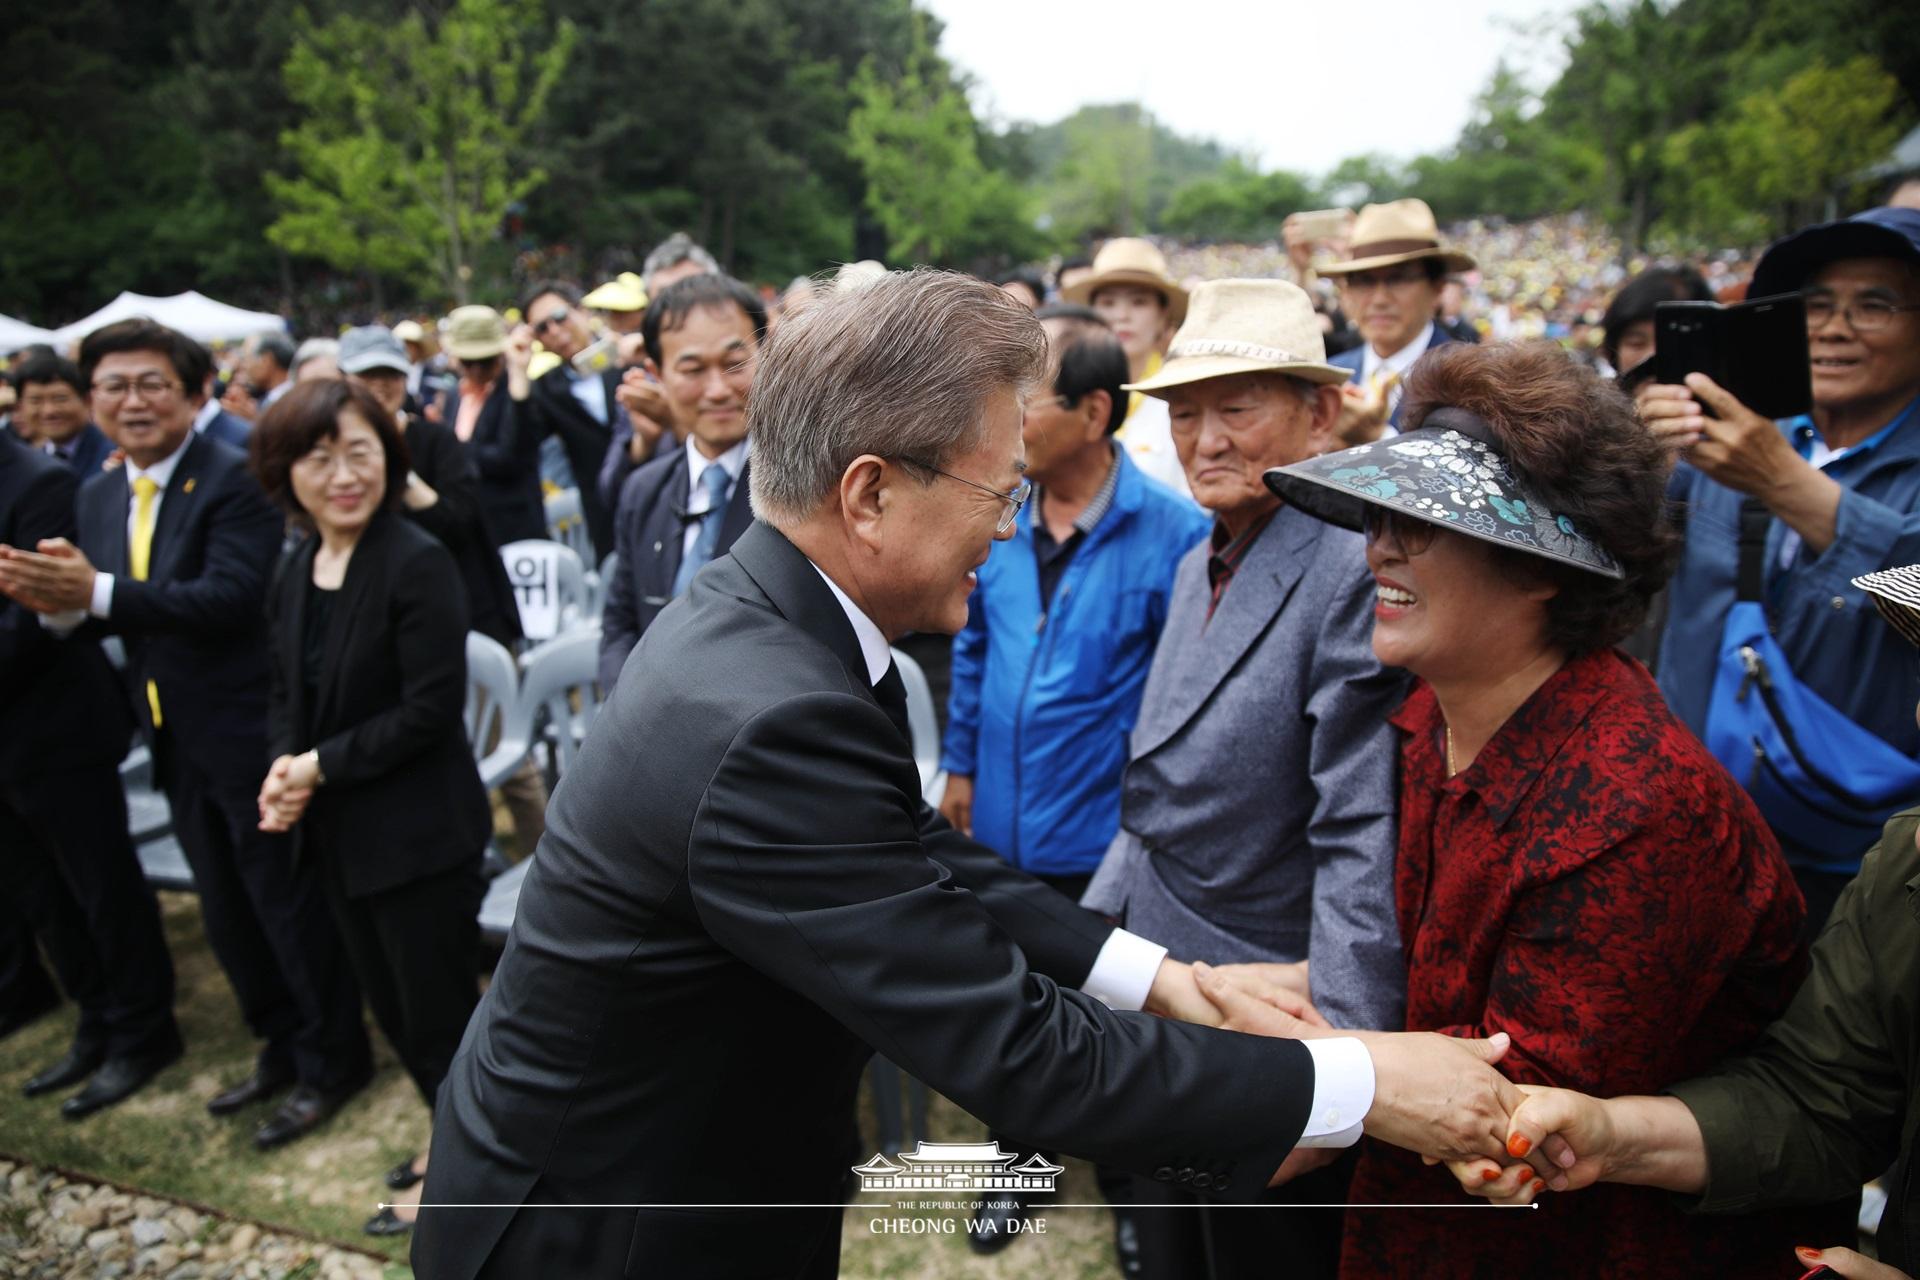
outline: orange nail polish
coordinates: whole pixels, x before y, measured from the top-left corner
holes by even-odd
[[[1816,1260],[1820,1257],[1821,1251],[1812,1247],[1804,1246],[1798,1246],[1795,1251],[1798,1254],[1810,1260]]]
[[[1542,1193],[1546,1188],[1545,1181],[1536,1179],[1532,1185],[1532,1192],[1536,1197]]]
[[[1488,1182],[1496,1181],[1501,1175],[1501,1171],[1497,1169],[1483,1169],[1481,1175],[1483,1181]]]
[[[1524,1158],[1531,1149],[1531,1141],[1524,1134],[1516,1134],[1509,1138],[1507,1146],[1508,1153],[1515,1158]]]

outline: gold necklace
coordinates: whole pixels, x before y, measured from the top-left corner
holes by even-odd
[[[1455,762],[1454,734],[1450,724],[1445,727],[1444,736],[1447,768],[1449,777],[1455,776],[1459,771]]]

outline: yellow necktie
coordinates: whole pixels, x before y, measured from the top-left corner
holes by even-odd
[[[155,500],[161,488],[151,477],[143,475],[133,479],[132,486],[135,497],[134,516],[129,545],[129,567],[134,580],[144,581],[148,578],[154,519]],[[155,730],[161,727],[162,719],[156,683],[150,679],[146,682],[146,691]]]

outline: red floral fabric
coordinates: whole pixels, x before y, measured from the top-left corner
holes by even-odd
[[[1396,902],[1409,969],[1407,1029],[1479,1037],[1505,1030],[1515,1043],[1500,1068],[1516,1082],[1559,1085],[1602,1096],[1654,1092],[1740,1048],[1784,1008],[1805,972],[1805,950],[1797,941],[1804,903],[1778,847],[1749,798],[1673,715],[1643,666],[1610,648],[1574,658],[1535,692],[1460,776],[1446,777],[1443,718],[1432,690],[1421,681],[1393,719],[1403,736]],[[1342,1277],[1549,1274],[1558,1277],[1795,1277],[1794,1245],[1851,1241],[1851,1219],[1832,1207],[1743,1218],[1688,1216],[1679,1197],[1647,1188],[1604,1186],[1566,1195],[1545,1194],[1538,1210],[1355,1210],[1347,1214]],[[1356,1204],[1472,1203],[1445,1168],[1369,1140],[1351,1190]]]

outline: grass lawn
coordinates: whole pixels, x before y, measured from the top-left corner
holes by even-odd
[[[207,1115],[205,1101],[250,1071],[255,1047],[201,931],[197,897],[169,892],[160,898],[179,983],[176,1007],[187,1049],[185,1057],[132,1099],[75,1124],[59,1115],[60,1093],[28,1101],[18,1093],[26,1078],[64,1053],[75,1022],[70,1007],[0,1041],[0,1153],[76,1172],[404,1262],[407,1240],[381,1242],[360,1233],[360,1225],[386,1194],[380,1174],[423,1144],[429,1127],[424,1107],[384,1041],[374,1035],[377,1077],[320,1132],[265,1155],[251,1147],[252,1131],[268,1110],[263,1106],[224,1120]],[[870,1231],[871,1219],[903,1217],[896,1210],[853,1207],[845,1218],[841,1274],[851,1280],[901,1276],[921,1280],[998,1280],[1039,1275],[1068,1280],[1112,1280],[1111,1219],[1104,1210],[1044,1210],[1046,1235],[1018,1240],[994,1258],[976,1258],[967,1248],[959,1213],[912,1215],[953,1218],[960,1234],[900,1236]],[[930,1139],[952,1141],[982,1140],[986,1128],[945,1100],[935,1097],[929,1119]],[[1088,1204],[1100,1200],[1089,1167],[1069,1159],[1058,1199]],[[411,1275],[402,1264],[388,1275]],[[871,1110],[862,1116],[871,1138]]]

